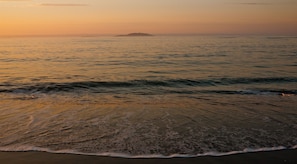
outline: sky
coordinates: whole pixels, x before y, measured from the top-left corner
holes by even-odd
[[[124,34],[134,32],[143,32],[155,34],[263,34],[286,35],[297,35],[297,0],[0,0],[0,36],[13,35],[82,35],[105,34]]]

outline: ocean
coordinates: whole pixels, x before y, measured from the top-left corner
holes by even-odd
[[[192,36],[115,37],[111,36],[81,37],[12,37],[0,38],[0,151],[37,151],[126,157],[131,158],[152,157],[191,157],[205,155],[221,155],[268,150],[297,149],[297,37],[267,36],[214,35]]]

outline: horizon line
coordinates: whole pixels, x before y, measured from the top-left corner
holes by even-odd
[[[297,35],[297,33],[291,33],[293,34],[285,33],[149,33],[147,34],[151,34],[154,36],[188,36],[215,35],[230,35],[253,36],[289,36],[296,37]],[[107,34],[26,34],[8,35],[0,35],[1,38],[6,37],[90,37],[109,36],[116,36],[124,34],[122,33],[109,33]],[[126,34],[125,32],[124,35]]]

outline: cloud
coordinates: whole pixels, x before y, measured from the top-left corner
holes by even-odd
[[[234,4],[247,5],[271,5],[271,3],[234,3]]]
[[[32,1],[30,0],[0,0],[1,3],[1,1],[6,2],[17,2],[28,1]]]
[[[229,3],[227,4],[238,5],[248,5],[252,6],[263,5],[272,5],[272,3],[268,3],[254,2],[237,2],[239,3],[233,2],[235,3]]]
[[[295,0],[288,0],[274,1],[268,0],[265,2],[257,2],[254,0],[251,2],[250,0],[250,2],[247,0],[242,1],[244,2],[233,2],[227,3],[225,4],[234,5],[239,5],[254,6],[258,6],[273,5],[296,5],[297,3],[297,1]]]
[[[52,7],[77,7],[88,6],[88,4],[73,4],[75,3],[71,4],[57,3],[42,3],[44,4],[39,4],[39,6]]]

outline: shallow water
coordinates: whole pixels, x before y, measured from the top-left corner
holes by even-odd
[[[291,37],[243,36],[230,37],[217,36],[156,36],[152,37],[50,37],[20,38],[0,38],[0,150],[11,151],[31,150],[73,152],[85,154],[124,154],[134,156],[144,156],[181,154],[188,156],[212,152],[223,153],[251,150],[271,150],[281,148],[296,148],[297,142],[297,95],[297,38]]]

